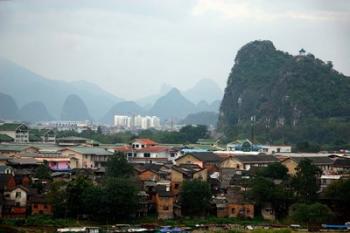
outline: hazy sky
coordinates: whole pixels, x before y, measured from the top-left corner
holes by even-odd
[[[117,96],[132,99],[145,96],[159,91],[160,86],[164,83],[181,88],[188,88],[203,77],[215,80],[223,89],[237,51],[247,42],[258,39],[271,39],[277,48],[295,55],[301,47],[324,60],[332,60],[335,68],[346,75],[350,75],[350,0],[344,0],[263,0],[165,0],[81,1],[77,0],[7,1],[0,0],[0,55],[48,78],[71,81],[76,80],[84,80],[95,83]]]

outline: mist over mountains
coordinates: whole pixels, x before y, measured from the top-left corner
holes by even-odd
[[[158,116],[163,120],[170,118],[176,120],[180,120],[184,118],[189,114],[205,111],[214,112],[218,112],[223,92],[214,81],[207,79],[201,80],[191,88],[183,92],[169,85],[163,84],[159,92],[153,95],[144,97],[136,101],[126,101],[119,97],[104,90],[97,85],[84,81],[80,81],[68,82],[48,79],[10,61],[0,58],[0,119],[7,120],[19,120],[32,122],[54,120],[92,120],[108,124],[112,124],[113,116],[117,114],[130,115],[154,115]]]

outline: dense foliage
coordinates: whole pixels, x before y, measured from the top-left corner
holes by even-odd
[[[254,41],[242,47],[235,58],[235,64],[231,71],[220,110],[218,128],[229,138],[242,138],[250,135],[250,123],[251,116],[256,116],[256,135],[260,142],[281,142],[296,143],[306,141],[321,144],[330,144],[334,145],[336,141],[341,140],[350,141],[349,131],[350,127],[350,78],[343,75],[332,69],[331,63],[326,63],[316,58],[312,54],[295,56],[276,50],[271,41]]]
[[[211,191],[210,186],[207,182],[199,180],[192,180],[190,181],[184,181],[181,192],[180,197],[182,209],[182,214],[190,216],[202,216],[207,214],[210,206],[211,196]]]
[[[48,197],[54,208],[54,217],[65,217],[80,218],[83,216],[97,220],[110,220],[127,219],[135,215],[138,207],[138,186],[133,174],[133,169],[131,165],[126,162],[125,158],[119,156],[115,156],[107,162],[107,173],[103,180],[100,183],[96,184],[87,176],[79,175],[74,179],[69,182],[65,182],[61,181],[52,183]],[[115,166],[116,168],[110,169]]]
[[[304,159],[299,162],[299,163],[296,169],[297,171],[296,175],[292,178],[292,185],[294,189],[296,192],[297,197],[299,201],[304,202],[311,203],[317,200],[319,188],[318,178],[321,176],[321,170],[310,162],[312,161],[308,159]]]
[[[300,223],[310,224],[315,225],[323,223],[329,220],[330,220],[333,215],[332,211],[325,205],[317,202],[312,204],[298,203],[296,204],[291,207],[292,212],[291,215],[292,219]]]
[[[331,207],[334,211],[337,217],[337,219],[339,219],[343,221],[348,221],[348,216],[350,216],[350,208],[349,210],[350,202],[350,180],[346,179],[348,180],[340,180],[329,185],[325,191],[325,196],[329,201],[330,199],[330,205]]]
[[[142,138],[149,138],[159,143],[180,144],[194,143],[200,138],[209,138],[209,133],[207,127],[208,126],[200,125],[195,126],[189,125],[182,127],[179,132],[173,131],[166,131],[152,130],[152,129],[140,131],[137,135],[130,132],[122,132],[114,134],[107,135],[102,133],[98,130],[97,132],[90,130],[83,131],[82,133],[78,133],[74,131],[67,131],[57,132],[57,137],[76,136],[88,138],[95,140],[99,142],[107,144],[124,143],[128,143],[137,137]]]
[[[279,219],[286,216],[288,212],[288,208],[290,204],[293,200],[293,192],[289,186],[289,177],[287,173],[287,168],[279,163],[274,163],[258,171],[256,176],[249,185],[249,189],[248,194],[249,198],[256,204],[257,211],[264,207],[265,204],[271,204],[276,213],[276,217]]]

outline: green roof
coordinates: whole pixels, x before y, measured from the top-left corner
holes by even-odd
[[[0,134],[0,142],[11,142],[15,140],[11,137],[5,134]]]
[[[5,123],[1,125],[0,126],[0,131],[14,131],[20,126],[24,124],[19,123]]]
[[[217,142],[213,139],[198,139],[196,143],[199,144],[206,144],[207,145],[214,144]]]
[[[12,145],[6,144],[0,144],[0,151],[15,151],[20,152],[24,150],[26,148],[30,147],[29,145],[25,145],[11,144]]]

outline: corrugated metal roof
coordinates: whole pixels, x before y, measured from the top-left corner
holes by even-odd
[[[75,151],[79,153],[89,155],[89,154],[100,155],[113,155],[113,153],[109,151],[108,152],[105,148],[97,147],[70,147],[66,149],[69,149]]]

